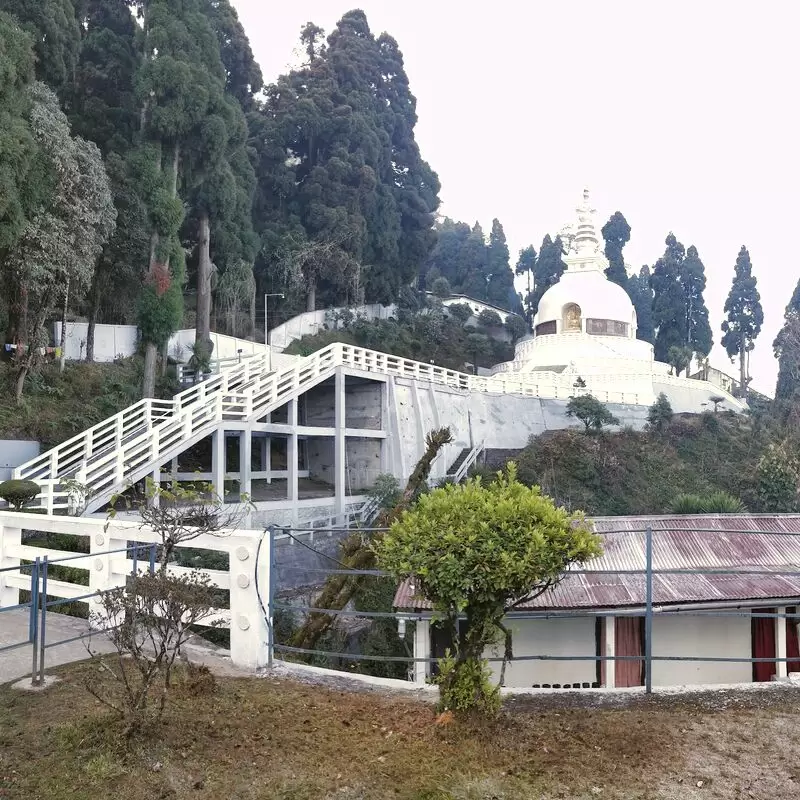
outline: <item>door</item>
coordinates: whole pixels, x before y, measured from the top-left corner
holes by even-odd
[[[773,618],[758,618],[754,617],[751,624],[752,634],[752,658],[776,658],[775,626]],[[753,661],[753,682],[770,682],[775,672],[775,662],[764,661],[760,662]],[[759,613],[775,613],[775,609],[770,608],[758,609]]]
[[[644,656],[644,619],[639,617],[615,617],[615,656]],[[644,659],[616,660],[615,665],[615,685],[620,688],[639,686],[643,685],[644,667]]]
[[[792,619],[787,616],[785,621],[786,627],[786,643],[787,651],[786,655],[788,659],[794,659],[787,662],[787,673],[800,672],[800,643],[798,640],[798,624],[800,624],[800,617]],[[799,613],[796,607],[790,607],[786,609],[787,615]]]

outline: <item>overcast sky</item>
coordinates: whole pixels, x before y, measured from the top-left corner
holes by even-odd
[[[736,256],[742,243],[749,248],[767,319],[752,358],[753,387],[772,394],[776,372],[771,345],[800,272],[794,238],[800,234],[800,128],[797,33],[800,22],[800,3],[743,0],[607,0],[600,2],[573,0],[503,0],[471,5],[453,0],[364,0],[359,4],[326,0],[274,5],[263,0],[234,0],[267,81],[272,81],[294,61],[300,27],[311,19],[329,32],[339,17],[352,7],[362,7],[375,34],[385,30],[398,40],[418,107],[417,142],[441,180],[442,213],[489,229],[493,216],[502,221],[515,262],[517,250],[531,242],[537,249],[544,235],[571,221],[584,184],[590,188],[600,225],[617,209],[625,215],[633,231],[624,255],[631,266],[652,265],[663,251],[665,236],[671,229],[685,246],[696,245],[709,276],[706,298],[717,343]],[[716,343],[711,361],[723,369],[730,368],[725,351]]]

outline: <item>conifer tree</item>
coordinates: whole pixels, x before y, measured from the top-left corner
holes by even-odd
[[[519,309],[519,301],[514,288],[514,276],[509,263],[509,252],[503,228],[498,219],[493,219],[488,248],[488,264],[489,274],[487,290],[487,300],[495,305],[515,311]]]
[[[526,287],[523,298],[523,307],[525,316],[528,323],[528,327],[531,328],[535,307],[533,303],[533,282],[537,257],[536,251],[532,245],[530,245],[520,250],[516,266],[515,272],[517,276],[525,276],[526,280]]]
[[[636,335],[638,339],[654,344],[653,311],[653,291],[651,285],[651,279],[650,268],[644,264],[637,275],[631,275],[628,280],[627,288],[635,309],[637,317],[637,328]]]
[[[655,357],[658,361],[667,362],[670,347],[684,347],[689,340],[687,321],[686,298],[681,282],[682,268],[685,252],[683,246],[671,232],[665,240],[666,248],[664,254],[654,265],[650,281],[653,293],[652,320],[655,331]]]
[[[730,292],[723,308],[727,316],[722,324],[723,336],[721,342],[731,360],[738,356],[740,376],[740,389],[742,396],[746,397],[749,381],[749,354],[753,349],[755,340],[760,333],[764,318],[756,279],[752,274],[752,266],[747,248],[743,244],[736,259],[734,276]]]
[[[704,357],[709,354],[713,345],[713,337],[709,321],[709,315],[703,295],[706,285],[705,269],[695,246],[691,245],[688,249],[681,266],[680,280],[684,295],[686,322],[685,326],[686,334],[685,346],[695,354]]]
[[[620,211],[616,211],[604,226],[601,231],[605,241],[605,255],[610,265],[604,270],[608,279],[626,289],[628,288],[628,277],[623,256],[623,248],[630,239],[631,228]]]
[[[531,303],[535,315],[540,300],[545,291],[560,280],[566,268],[563,258],[563,248],[561,239],[558,235],[553,241],[548,233],[542,243],[534,269],[535,283]]]
[[[774,353],[779,363],[779,370],[775,395],[778,400],[790,400],[796,396],[800,387],[800,281],[799,281],[786,308],[783,326],[773,343]]]

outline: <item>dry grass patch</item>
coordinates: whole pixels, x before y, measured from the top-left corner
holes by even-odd
[[[699,796],[725,798],[763,796],[753,767],[786,783],[797,754],[791,735],[798,704],[795,692],[761,695],[742,703],[704,706],[691,700],[636,701],[623,707],[587,707],[559,698],[513,703],[494,721],[453,722],[439,726],[432,706],[403,696],[339,691],[285,680],[221,679],[214,688],[186,681],[178,691],[158,728],[127,750],[115,724],[81,686],[89,667],[80,665],[63,670],[64,681],[40,696],[0,689],[0,797],[58,800],[181,798],[251,800],[335,800],[398,798],[405,800],[521,800],[525,798],[662,798]],[[793,797],[772,780],[770,798]]]

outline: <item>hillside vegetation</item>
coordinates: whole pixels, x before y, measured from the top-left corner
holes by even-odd
[[[25,394],[18,405],[13,397],[14,369],[12,364],[0,362],[0,439],[33,439],[41,441],[43,449],[56,445],[117,413],[140,399],[143,364],[141,356],[104,364],[77,362],[68,362],[61,374],[56,364],[48,365],[30,376]],[[171,397],[177,387],[173,374],[169,373],[161,379],[157,388],[159,397]]]
[[[750,417],[707,413],[700,415],[682,415],[674,418],[663,433],[627,431],[591,435],[575,430],[554,431],[533,439],[517,458],[520,478],[528,483],[539,485],[561,505],[596,515],[650,514],[667,512],[677,496],[685,493],[704,494],[715,491],[724,491],[740,499],[751,512],[766,510],[759,498],[756,471],[770,438],[764,425]]]

